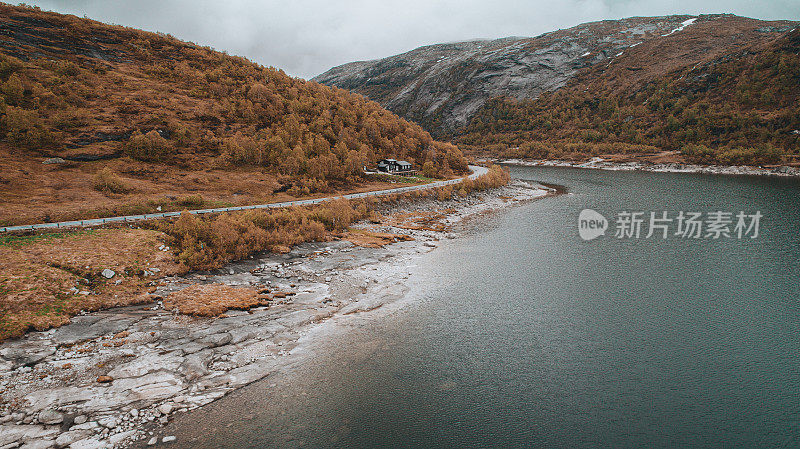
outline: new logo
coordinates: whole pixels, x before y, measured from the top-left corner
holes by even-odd
[[[579,233],[581,238],[587,241],[592,240],[604,234],[608,227],[608,221],[603,215],[592,209],[585,209],[580,212],[578,219]]]

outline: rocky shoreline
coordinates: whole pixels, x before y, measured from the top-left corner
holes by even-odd
[[[138,441],[151,445],[173,441],[174,437],[158,431],[176,413],[184,413],[209,403],[234,390],[262,378],[289,362],[299,340],[330,318],[371,311],[408,295],[408,260],[435,249],[439,239],[458,237],[451,227],[465,218],[556,193],[550,188],[513,181],[507,186],[449,201],[420,200],[409,205],[390,206],[384,214],[444,211],[439,229],[403,227],[362,223],[356,226],[374,231],[407,235],[414,239],[376,248],[361,247],[344,240],[299,245],[287,254],[265,253],[215,271],[163,278],[154,295],[154,304],[119,308],[74,317],[71,324],[44,332],[31,332],[21,339],[0,343],[0,448],[101,448],[124,447]],[[198,283],[265,288],[286,293],[272,304],[245,310],[231,310],[216,318],[195,318],[164,309],[160,298]]]
[[[493,162],[505,165],[585,168],[619,171],[639,171],[685,173],[737,175],[777,176],[786,177],[800,177],[800,168],[788,166],[780,166],[772,168],[767,168],[748,166],[726,166],[712,165],[708,166],[691,164],[668,163],[660,164],[647,164],[639,162],[630,162],[622,163],[610,162],[598,157],[585,162],[576,162],[557,160],[529,160],[515,159],[497,160]]]

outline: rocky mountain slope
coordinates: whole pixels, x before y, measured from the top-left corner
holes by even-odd
[[[714,60],[747,47],[771,41],[793,29],[798,24],[786,21],[762,21],[729,15],[682,16],[642,17],[589,23],[531,38],[510,38],[488,41],[474,41],[426,46],[403,54],[377,60],[351,63],[334,68],[314,78],[316,82],[339,87],[363,94],[402,116],[418,122],[435,135],[442,137],[458,135],[488,100],[501,97],[514,100],[537,99],[542,93],[555,91],[567,85],[580,73],[594,69],[602,70],[635,49],[640,55],[647,48],[647,57],[639,60],[627,58],[623,72],[618,74],[620,89],[642,80],[651,80],[676,69]]]
[[[649,41],[628,50],[608,63],[584,69],[564,87],[533,100],[493,99],[486,103],[454,140],[463,146],[499,156],[554,159],[583,159],[597,156],[660,162],[685,162],[730,165],[800,165],[800,29],[762,28],[771,39],[739,39],[739,44],[723,47],[711,45],[715,35],[730,32],[730,26],[721,31],[698,24],[681,31],[684,45],[677,48],[665,41]],[[740,23],[746,30],[738,36],[747,36],[747,23]]]

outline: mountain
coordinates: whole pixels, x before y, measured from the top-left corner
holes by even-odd
[[[216,204],[235,204],[272,201],[285,197],[368,187],[361,168],[383,157],[406,159],[419,166],[426,165],[428,175],[443,176],[466,171],[466,162],[457,147],[433,140],[427,132],[357,94],[290,77],[280,71],[173,37],[22,6],[0,5],[0,195],[3,199],[0,223],[9,224],[150,211]]]
[[[796,154],[797,142],[792,131],[800,127],[794,115],[798,90],[797,53],[792,51],[797,22],[763,21],[730,15],[683,16],[643,17],[589,23],[531,38],[512,38],[428,46],[382,60],[345,64],[316,77],[315,81],[360,93],[411,120],[417,121],[437,137],[449,138],[463,147],[502,155],[558,157],[616,152],[647,153],[684,150],[692,158],[718,163],[722,152],[733,154],[753,152],[746,145],[771,145],[762,151],[777,156]],[[730,162],[758,162],[758,158],[728,157]],[[550,153],[533,143],[556,145]],[[781,84],[780,92],[763,92]],[[771,73],[779,83],[769,83]]]

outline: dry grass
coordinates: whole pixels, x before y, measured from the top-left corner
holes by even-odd
[[[449,213],[453,211],[449,208],[448,210],[432,211],[418,211],[406,213],[397,213],[383,219],[381,223],[403,229],[432,231],[439,232],[447,231],[447,227],[440,221]]]
[[[222,284],[196,284],[169,295],[163,303],[166,310],[176,310],[180,313],[188,315],[208,317],[217,316],[228,310],[246,310],[253,307],[268,305],[272,299],[269,295],[250,288],[233,287]]]
[[[94,180],[94,186],[95,190],[108,194],[124,194],[131,190],[126,183],[115,173],[107,167],[105,167],[96,173]]]
[[[174,262],[171,254],[158,250],[164,235],[154,231],[121,228],[27,237],[4,238],[0,247],[0,339],[21,336],[27,329],[43,330],[68,323],[71,316],[81,311],[133,304],[145,300],[140,294],[148,279],[142,276],[145,268],[158,268],[161,274],[177,273],[186,270]],[[115,270],[116,274],[110,281],[99,274],[105,269]],[[85,296],[81,291],[92,293]]]
[[[90,311],[110,307],[152,302],[153,297],[142,293],[153,288],[151,284],[158,277],[200,268],[219,268],[227,263],[263,251],[288,252],[290,247],[303,242],[345,238],[363,246],[379,246],[410,238],[406,236],[347,229],[352,224],[363,219],[414,229],[444,229],[439,221],[448,211],[399,215],[380,220],[374,209],[376,203],[412,201],[421,197],[449,196],[490,186],[507,179],[507,174],[498,168],[492,168],[487,176],[457,189],[450,187],[381,199],[373,198],[357,201],[339,200],[308,207],[240,212],[203,217],[187,214],[174,221],[147,222],[153,229],[132,229],[124,227],[77,231],[67,233],[0,237],[0,340],[20,336],[29,330],[43,330],[68,323],[71,317],[83,310]],[[166,298],[165,305],[190,315],[213,316],[232,308],[246,308],[266,304],[270,298],[265,292],[220,286],[197,286]],[[111,280],[104,278],[100,273],[107,268],[117,272]],[[271,298],[283,298],[293,293],[276,291]],[[145,276],[145,270],[159,269],[157,276]],[[168,253],[158,250],[164,243],[172,248]]]
[[[332,232],[343,232],[351,223],[370,217],[372,213],[369,201],[354,202],[343,200],[337,200],[313,206],[270,210],[255,210],[239,213],[203,217],[184,213],[178,220],[153,222],[151,226],[167,234],[170,246],[178,249],[177,259],[192,269],[208,269],[217,268],[228,262],[241,259],[261,251],[285,252],[287,248],[303,242],[329,240]]]
[[[359,229],[352,229],[336,237],[349,241],[355,245],[363,247],[374,248],[382,247],[394,243],[401,241],[410,241],[415,239],[407,235],[390,233],[382,233]]]

